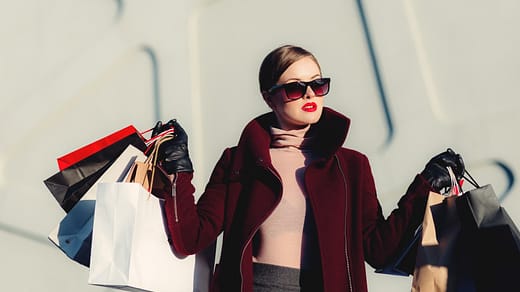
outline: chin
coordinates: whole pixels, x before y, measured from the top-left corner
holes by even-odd
[[[302,127],[304,127],[310,124],[311,125],[317,123],[319,120],[319,116],[318,118],[314,118],[301,120],[300,124],[299,122],[298,124]]]
[[[318,122],[321,117],[322,111],[321,109],[318,110],[312,113],[312,115],[308,117],[308,123],[310,124],[314,124]]]

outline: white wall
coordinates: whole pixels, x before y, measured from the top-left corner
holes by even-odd
[[[196,170],[196,185],[200,191],[223,147],[236,143],[243,125],[253,117],[268,110],[258,93],[257,72],[262,58],[276,46],[287,43],[301,45],[316,54],[326,75],[332,78],[332,91],[326,98],[327,104],[351,117],[353,122],[347,145],[366,153],[371,160],[381,202],[387,215],[410,181],[431,156],[450,147],[463,154],[468,168],[481,184],[492,183],[514,221],[520,223],[519,195],[515,177],[520,167],[519,139],[515,133],[519,121],[520,36],[518,32],[520,3],[513,0],[483,1],[403,1],[217,0],[161,0],[133,1],[82,0],[12,1],[2,0],[0,6],[0,113],[3,118],[0,129],[4,136],[0,144],[0,283],[5,291],[98,291],[107,289],[86,285],[88,270],[69,260],[45,238],[64,215],[42,182],[57,171],[56,157],[132,123],[141,131],[152,127],[157,119],[178,118],[190,136],[190,149]],[[411,279],[374,274],[368,266],[369,291],[407,291]]]

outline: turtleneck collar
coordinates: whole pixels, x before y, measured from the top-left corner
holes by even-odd
[[[313,137],[313,152],[317,153],[325,158],[330,159],[335,152],[341,147],[347,137],[348,129],[350,125],[350,120],[342,114],[324,106],[322,115],[317,123],[311,125],[309,131],[306,135]],[[247,151],[249,155],[258,161],[269,161],[269,148],[271,144],[272,136],[271,137],[270,127],[277,124],[276,115],[272,111],[261,115],[252,120],[246,125],[241,134],[238,143],[239,149],[244,149],[240,151]]]
[[[289,130],[285,130],[271,126],[270,128],[271,138],[271,147],[275,148],[294,147],[300,149],[304,149],[309,148],[310,143],[313,137],[307,137],[305,136],[311,126],[309,125],[306,127],[301,129]]]

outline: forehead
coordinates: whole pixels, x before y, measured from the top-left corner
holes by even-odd
[[[320,68],[319,67],[312,57],[305,57],[290,65],[279,78],[279,83],[285,83],[289,81],[297,81],[295,80],[308,81],[314,79],[321,76]]]

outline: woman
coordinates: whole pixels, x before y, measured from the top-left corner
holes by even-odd
[[[324,97],[329,91],[330,78],[323,78],[318,61],[310,52],[295,46],[282,46],[269,53],[262,63],[259,74],[260,89],[263,98],[272,111],[254,119],[244,129],[237,146],[225,149],[214,169],[203,194],[196,204],[193,195],[195,190],[191,183],[193,171],[187,148],[187,135],[174,119],[164,125],[159,121],[154,130],[154,135],[173,125],[177,134],[175,139],[161,147],[161,165],[169,174],[173,174],[173,195],[164,197],[168,226],[174,248],[185,255],[196,253],[214,242],[218,235],[223,231],[223,242],[220,262],[216,268],[211,291],[356,291],[367,291],[365,261],[375,268],[379,268],[389,261],[397,251],[401,239],[410,234],[421,223],[428,193],[450,185],[450,179],[445,167],[452,166],[458,177],[462,176],[464,166],[461,157],[449,150],[433,158],[416,177],[392,214],[385,219],[378,201],[368,158],[360,152],[342,147],[346,138],[350,120],[341,114],[324,106]]]

